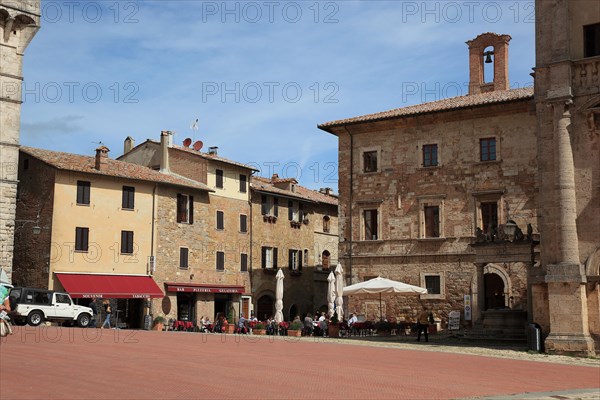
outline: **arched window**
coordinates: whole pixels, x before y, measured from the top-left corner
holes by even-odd
[[[326,250],[322,252],[322,269],[325,270],[329,269],[330,267],[330,252]]]
[[[328,233],[330,232],[330,217],[326,215],[326,216],[323,217],[323,232]]]

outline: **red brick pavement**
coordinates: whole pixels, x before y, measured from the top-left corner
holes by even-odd
[[[207,399],[256,399],[304,398],[309,399],[442,399],[593,388],[600,386],[600,368],[575,366],[448,353],[348,345],[325,339],[313,340],[261,336],[207,335],[195,333],[128,331],[46,327],[24,327],[15,329],[15,335],[0,340],[0,399]]]

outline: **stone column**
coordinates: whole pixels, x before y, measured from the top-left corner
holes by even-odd
[[[545,342],[547,351],[554,353],[571,353],[594,354],[594,343],[589,334],[587,302],[585,285],[586,279],[584,268],[579,259],[579,253],[576,220],[577,216],[574,165],[570,134],[571,120],[570,108],[573,100],[552,102],[554,123],[555,161],[555,192],[557,229],[556,258],[553,264],[548,265],[545,280],[548,286],[548,297],[550,316],[550,332]]]

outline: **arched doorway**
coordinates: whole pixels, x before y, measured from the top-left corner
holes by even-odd
[[[494,309],[500,309],[506,307],[505,291],[505,287],[503,279],[499,275],[495,273],[485,273],[484,276],[485,300],[485,310]]]
[[[289,312],[289,316],[288,320],[293,320],[298,314],[298,307],[294,304],[290,307]]]
[[[264,295],[258,299],[257,304],[257,310],[256,314],[257,319],[263,321],[270,317],[274,316],[274,300],[272,296]]]

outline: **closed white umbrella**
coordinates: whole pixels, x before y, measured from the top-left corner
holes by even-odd
[[[383,318],[382,311],[382,307],[381,294],[384,293],[409,294],[427,294],[427,290],[428,289],[380,277],[378,277],[367,281],[348,286],[343,289],[343,295],[370,294],[379,294],[380,304],[380,317]]]
[[[274,319],[278,324],[284,320],[282,312],[283,308],[283,286],[284,274],[280,268],[276,276],[277,281],[276,286],[276,299],[275,308],[276,310]]]
[[[335,301],[336,305],[335,311],[337,314],[339,320],[341,321],[343,316],[343,307],[344,275],[344,271],[342,265],[338,262],[335,272],[336,280],[335,285],[336,297]]]
[[[327,295],[328,305],[328,316],[330,317],[334,314],[335,300],[336,295],[335,280],[336,280],[335,275],[333,271],[331,271],[327,279],[328,283],[328,291]]]

